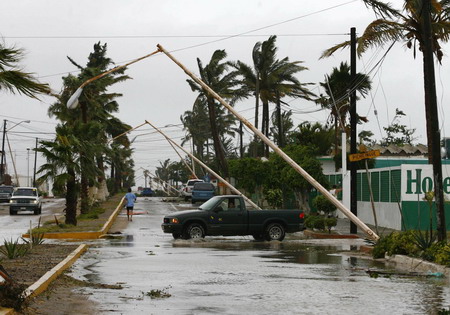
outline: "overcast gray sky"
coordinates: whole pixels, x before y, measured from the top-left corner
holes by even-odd
[[[26,71],[35,73],[42,82],[48,82],[54,90],[61,91],[61,77],[77,69],[66,59],[67,55],[84,66],[95,42],[108,43],[108,55],[118,65],[154,51],[158,43],[174,53],[175,57],[196,74],[197,70],[196,58],[199,57],[206,65],[215,49],[225,49],[229,60],[240,60],[250,64],[252,48],[257,41],[264,41],[271,35],[277,35],[278,58],[288,56],[291,61],[301,60],[310,69],[298,75],[299,81],[316,83],[311,89],[318,95],[321,91],[317,85],[332,68],[349,59],[349,51],[345,50],[328,59],[319,60],[320,54],[332,45],[348,39],[350,28],[355,26],[359,35],[376,16],[361,1],[329,0],[238,0],[220,1],[168,0],[164,1],[144,0],[81,0],[77,1],[57,0],[43,1],[3,0],[0,16],[0,35],[7,46],[16,46],[25,49],[26,56],[22,63]],[[120,112],[116,115],[131,126],[136,126],[148,120],[158,126],[180,125],[180,115],[191,109],[196,95],[189,89],[184,72],[164,55],[158,55],[130,66],[127,72],[133,79],[117,85],[115,90],[125,95],[119,100]],[[379,140],[384,136],[383,129],[393,118],[397,107],[408,115],[401,122],[416,130],[417,142],[426,143],[423,93],[422,60],[419,54],[417,60],[401,43],[397,43],[389,53],[381,66],[371,73],[373,88],[370,96],[358,102],[358,114],[368,116],[370,122],[358,128],[372,131]],[[1,118],[8,120],[8,128],[22,120],[31,120],[30,124],[22,123],[9,132],[11,145],[17,159],[18,172],[25,175],[27,171],[27,147],[34,147],[35,137],[52,139],[56,122],[48,117],[47,108],[55,99],[45,97],[41,102],[18,95],[12,95],[2,92],[0,96]],[[166,159],[179,160],[172,149],[159,135],[140,135],[134,143],[136,168],[149,168],[152,172],[160,162]],[[450,45],[443,45],[445,55],[442,66],[437,65],[436,72],[441,130],[443,137],[450,133],[444,110],[449,97],[443,89],[450,78],[448,54]],[[302,100],[290,100],[289,104],[296,124],[307,121],[324,123],[329,114],[312,103]],[[386,48],[369,51],[358,62],[358,71],[368,73],[382,57]],[[253,122],[254,99],[236,103],[236,109]],[[166,128],[169,135],[179,141],[183,134],[179,127]],[[392,4],[397,8],[401,7],[403,0],[392,0]],[[151,130],[145,126],[131,136]],[[142,175],[142,171],[137,169],[136,176]],[[45,162],[38,157],[38,164]],[[30,168],[33,161],[30,156]],[[144,184],[140,178],[138,184]]]

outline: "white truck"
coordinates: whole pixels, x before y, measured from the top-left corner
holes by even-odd
[[[16,215],[20,211],[32,211],[36,215],[41,214],[42,210],[42,204],[41,199],[39,195],[38,189],[34,187],[17,187],[14,191],[11,197],[9,207],[10,205],[10,215]]]

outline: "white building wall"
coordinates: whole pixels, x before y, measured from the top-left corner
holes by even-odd
[[[375,206],[378,224],[379,228],[384,228],[383,227],[397,230],[401,230],[401,216],[399,206],[397,203],[375,202]],[[358,212],[358,218],[362,220],[364,223],[373,225],[375,224],[373,214],[372,207],[370,202],[357,202]]]

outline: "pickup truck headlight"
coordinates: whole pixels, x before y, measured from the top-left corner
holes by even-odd
[[[174,224],[178,224],[179,222],[180,221],[176,218],[171,218],[170,221],[170,223]]]
[[[33,202],[31,203],[37,204],[38,202],[38,200],[33,200]]]
[[[12,199],[8,202],[13,203],[14,203],[14,199],[13,201]]]

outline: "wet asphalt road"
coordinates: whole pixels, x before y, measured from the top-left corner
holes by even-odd
[[[344,252],[363,244],[361,240],[308,241],[292,236],[281,242],[254,242],[251,237],[208,237],[201,241],[173,240],[171,234],[164,234],[160,227],[164,214],[176,211],[174,206],[155,198],[141,199],[136,205],[136,211],[143,211],[128,226],[122,238],[105,240],[91,244],[91,249],[72,267],[72,276],[95,283],[124,285],[122,290],[102,289],[82,289],[92,301],[98,302],[99,312],[105,314],[416,314],[435,313],[443,307],[448,308],[450,304],[450,290],[447,283],[439,279],[394,277],[372,279],[364,272],[369,268],[385,268],[381,264],[350,256]],[[167,297],[151,298],[152,292]]]
[[[30,226],[30,221],[32,222],[32,226],[36,227],[41,216],[41,224],[48,220],[52,220],[54,215],[54,214],[61,215],[61,209],[64,209],[65,199],[57,198],[53,199],[42,199],[42,211],[41,215],[34,215],[32,211],[21,211],[16,215],[11,216],[9,213],[9,207],[8,203],[0,203],[0,242],[2,245],[4,240],[15,240],[20,237],[24,233],[26,233]]]

